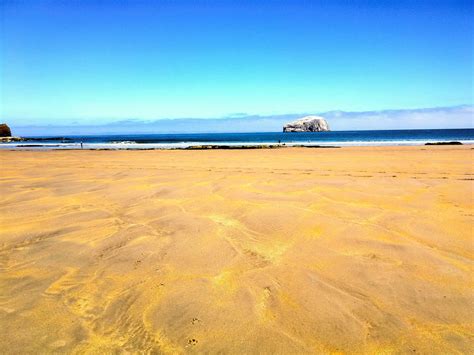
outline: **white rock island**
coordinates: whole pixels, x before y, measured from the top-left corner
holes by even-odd
[[[329,126],[327,122],[323,117],[319,116],[306,116],[295,121],[285,124],[283,128],[283,132],[311,132],[330,131]]]

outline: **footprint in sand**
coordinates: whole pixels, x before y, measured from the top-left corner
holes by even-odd
[[[193,338],[188,340],[188,345],[192,345],[193,346],[197,345],[198,342],[199,341]]]

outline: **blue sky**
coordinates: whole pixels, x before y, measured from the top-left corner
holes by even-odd
[[[473,103],[473,10],[471,1],[276,1],[119,1],[51,1],[4,1],[0,2],[2,21],[0,41],[1,47],[0,119],[15,125],[105,124],[123,119],[202,118],[226,117],[238,113],[257,115],[276,115],[321,112],[333,110],[358,111],[469,105]]]

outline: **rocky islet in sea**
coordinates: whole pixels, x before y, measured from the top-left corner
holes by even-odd
[[[331,131],[327,122],[324,117],[318,116],[306,116],[289,123],[285,124],[283,128],[283,132],[312,132]]]

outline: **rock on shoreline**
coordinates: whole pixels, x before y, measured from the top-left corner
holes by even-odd
[[[327,122],[323,117],[317,116],[306,116],[297,120],[286,124],[283,128],[283,132],[311,132],[330,131],[329,126]]]
[[[431,142],[425,143],[426,146],[437,145],[463,145],[463,143],[456,141],[450,141],[444,142],[445,141],[441,142]]]
[[[10,137],[12,136],[10,127],[7,124],[3,123],[1,124],[0,125],[0,137]]]
[[[0,137],[0,143],[20,142],[24,141],[24,139],[20,137],[8,136],[4,137]]]
[[[0,124],[0,143],[5,143],[14,142],[23,141],[23,138],[19,137],[16,137],[12,136],[11,130],[9,126],[5,123],[1,123],[3,124]]]

